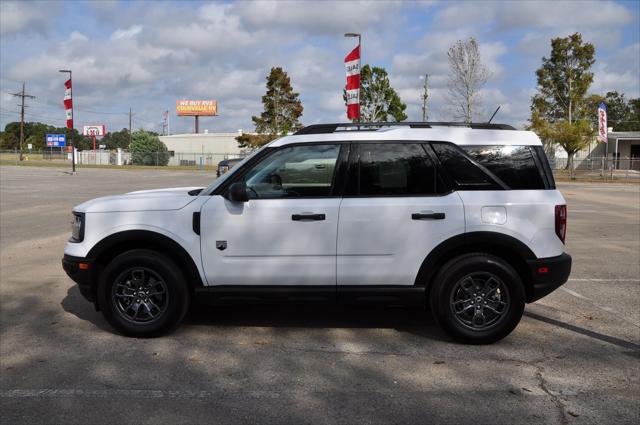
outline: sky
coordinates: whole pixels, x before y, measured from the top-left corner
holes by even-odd
[[[595,78],[590,93],[602,94],[615,89],[629,98],[640,97],[640,1],[430,1],[418,2],[396,1],[285,2],[257,1],[224,2],[154,1],[1,1],[0,6],[0,127],[19,119],[19,99],[12,96],[25,81],[27,93],[37,97],[27,101],[26,120],[65,126],[63,74],[58,69],[73,69],[75,128],[91,124],[106,124],[108,132],[128,127],[128,110],[133,109],[133,127],[161,132],[163,111],[169,110],[171,133],[193,132],[194,118],[175,116],[176,99],[218,99],[219,116],[200,118],[201,131],[217,132],[254,131],[251,116],[261,113],[266,77],[271,67],[280,66],[289,74],[294,90],[299,93],[304,107],[303,124],[347,121],[342,92],[345,82],[344,56],[355,46],[355,39],[342,36],[346,32],[362,33],[362,62],[387,68],[391,83],[407,106],[409,120],[421,120],[422,75],[429,74],[429,120],[436,121],[453,120],[447,101],[448,66],[446,51],[457,40],[473,37],[479,41],[482,60],[492,74],[482,93],[482,106],[475,120],[485,122],[499,105],[501,109],[494,121],[524,127],[530,115],[530,100],[536,89],[535,71],[550,52],[550,39],[578,32],[596,48]]]

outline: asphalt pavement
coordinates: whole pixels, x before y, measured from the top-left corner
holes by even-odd
[[[216,175],[191,171],[81,169],[74,177],[62,169],[0,166],[0,422],[4,424],[107,424],[283,423],[300,424],[411,423],[492,424],[637,424],[640,418],[640,184],[558,184],[568,201],[569,214],[567,251],[575,258],[571,279],[565,286],[527,308],[521,324],[507,339],[489,346],[466,346],[451,341],[424,311],[407,309],[351,309],[323,307],[196,307],[189,313],[183,326],[170,336],[154,339],[135,339],[118,336],[82,297],[59,263],[69,234],[70,209],[76,204],[98,196],[159,187],[208,185]]]

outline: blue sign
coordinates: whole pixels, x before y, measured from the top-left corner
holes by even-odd
[[[46,146],[49,147],[65,147],[66,145],[66,135],[64,134],[46,134]]]

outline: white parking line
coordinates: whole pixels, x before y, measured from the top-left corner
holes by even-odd
[[[637,323],[622,315],[616,310],[614,308],[602,305],[587,297],[579,293],[567,288],[563,286],[559,288],[559,289],[577,298],[584,300],[595,307],[601,310],[617,315],[621,319],[627,322],[632,324],[637,327],[640,327],[640,324]],[[636,279],[632,281],[639,281]]]
[[[590,299],[576,292],[571,290],[564,287],[561,287],[560,289],[567,293],[568,293],[578,298],[591,301],[590,300]]]
[[[576,281],[603,282],[640,282],[640,279],[628,278],[613,279],[599,278],[571,278],[567,280],[570,281]]]

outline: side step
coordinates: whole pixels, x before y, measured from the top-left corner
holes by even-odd
[[[334,286],[262,286],[224,285],[195,288],[195,301],[210,304],[304,304],[329,303],[346,304],[404,305],[424,306],[426,301],[426,292],[424,287],[416,286],[383,286],[359,285],[338,287]]]

